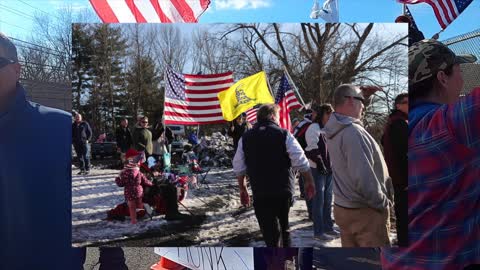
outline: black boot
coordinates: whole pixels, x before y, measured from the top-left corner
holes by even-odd
[[[166,206],[166,212],[165,219],[168,220],[180,220],[185,219],[190,217],[190,215],[183,214],[179,212],[178,207],[177,194],[177,190],[175,186],[171,184],[166,184],[160,186],[162,197],[165,198]]]

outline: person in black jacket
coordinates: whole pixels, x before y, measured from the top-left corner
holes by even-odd
[[[394,205],[396,220],[397,237],[399,246],[408,246],[408,194],[407,190],[408,182],[408,161],[407,157],[408,149],[408,114],[409,102],[408,93],[401,93],[395,99],[394,104],[395,108],[390,115],[387,123],[384,129],[384,133],[382,139],[382,143],[384,150],[385,158],[392,181],[394,190]]]
[[[408,41],[408,46],[411,46],[412,44],[424,39],[425,39],[424,35],[418,28],[414,27],[411,20],[408,16],[404,15],[399,15],[395,20],[396,23],[408,23],[408,30],[409,34]]]
[[[125,154],[127,150],[131,148],[133,143],[132,138],[132,136],[129,128],[128,127],[128,120],[124,117],[121,121],[120,125],[115,132],[116,136],[117,149],[121,154],[121,158],[122,164],[125,163]]]
[[[247,116],[246,113],[242,113],[241,115],[237,117],[234,121],[231,122],[230,127],[227,134],[231,137],[232,137],[234,145],[234,154],[237,150],[238,146],[238,142],[244,133],[252,127],[250,123],[246,120]]]
[[[415,43],[417,42],[425,39],[424,35],[416,26],[410,17],[406,15],[399,15],[395,20],[396,23],[408,23],[408,30],[409,34],[408,41],[408,45],[409,47]],[[434,39],[438,40],[439,36],[439,33],[437,33],[431,37]]]
[[[250,200],[246,184],[246,176],[248,175],[253,197],[253,204],[257,220],[267,247],[290,247],[289,223],[288,218],[294,192],[294,170],[298,170],[305,179],[305,191],[307,199],[311,199],[315,193],[315,188],[308,161],[300,145],[290,132],[279,127],[279,107],[275,103],[261,106],[257,114],[257,122],[253,128],[245,133],[239,141],[233,164],[234,171],[236,175],[240,189],[240,197],[242,205],[250,205]]]
[[[75,121],[72,125],[72,143],[74,147],[75,151],[80,162],[80,172],[77,174],[89,174],[90,164],[90,147],[89,142],[92,137],[92,131],[89,124],[85,121],[82,120],[82,114],[76,114]]]

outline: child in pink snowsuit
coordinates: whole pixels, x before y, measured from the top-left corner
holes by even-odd
[[[126,200],[128,204],[131,221],[132,225],[137,223],[136,214],[136,208],[143,209],[143,205],[142,201],[143,195],[143,186],[153,186],[152,182],[147,179],[144,174],[140,172],[139,165],[141,158],[139,158],[140,153],[133,149],[129,149],[126,153],[126,157],[127,163],[124,167],[120,174],[115,180],[116,184],[120,187],[124,187],[124,195]]]

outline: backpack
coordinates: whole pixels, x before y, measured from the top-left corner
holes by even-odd
[[[305,139],[306,132],[311,124],[313,124],[310,122],[308,122],[306,123],[300,127],[294,136],[297,140],[301,146],[304,151],[307,146],[306,137]]]

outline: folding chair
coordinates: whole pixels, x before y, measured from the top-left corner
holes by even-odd
[[[209,188],[208,181],[206,181],[206,178],[210,170],[210,168],[203,168],[199,171],[192,171],[192,175],[193,173],[197,178],[197,182],[201,184],[199,185],[205,185],[208,190]]]

